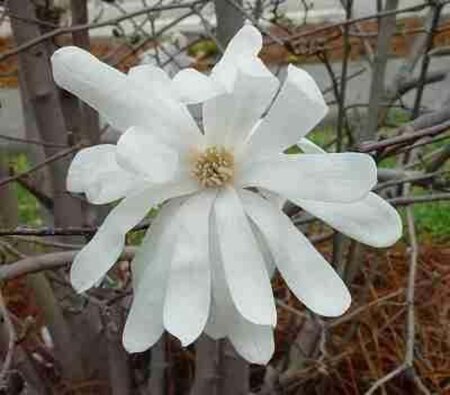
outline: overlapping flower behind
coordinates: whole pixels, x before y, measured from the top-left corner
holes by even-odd
[[[188,346],[204,331],[213,338],[227,337],[242,356],[251,362],[266,363],[274,352],[273,328],[276,324],[276,311],[270,280],[275,265],[292,291],[309,309],[322,316],[336,316],[345,312],[352,301],[347,287],[329,264],[268,196],[280,196],[291,201],[346,235],[373,247],[387,247],[401,236],[401,222],[397,213],[389,204],[370,191],[376,182],[376,165],[370,156],[357,153],[326,153],[303,137],[327,114],[327,106],[314,80],[302,69],[290,65],[282,86],[257,56],[262,46],[262,37],[256,28],[247,24],[237,33],[209,77],[191,69],[182,70],[172,80],[160,69],[149,65],[133,67],[127,75],[115,70],[79,48],[65,47],[55,52],[52,63],[55,82],[93,107],[114,127],[123,132],[116,145],[102,144],[81,150],[71,163],[67,181],[68,191],[85,194],[91,203],[102,204],[119,200],[93,238],[76,257],[71,269],[71,281],[76,291],[83,292],[100,281],[121,254],[127,232],[140,222],[152,207],[161,207],[132,263],[134,297],[123,335],[124,347],[131,352],[143,351],[152,346],[166,330]],[[202,102],[202,128],[196,124],[186,105]],[[283,150],[297,143],[305,153],[287,156]]]

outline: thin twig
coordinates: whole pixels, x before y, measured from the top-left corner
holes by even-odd
[[[407,367],[405,364],[402,364],[389,373],[378,380],[371,386],[369,390],[365,392],[365,395],[370,395],[374,393],[377,389],[386,383],[391,380],[399,374],[403,372]]]
[[[78,254],[79,250],[70,250],[72,251],[56,252],[35,256],[31,256],[27,257],[8,265],[4,265],[0,266],[0,281],[4,281],[13,279],[23,275],[39,272],[45,270],[55,269],[66,265],[72,262],[76,255]],[[120,259],[127,260],[131,260],[135,254],[136,248],[130,246],[125,247]]]
[[[31,139],[26,138],[22,138],[16,137],[0,134],[0,139],[27,144],[31,144],[35,145],[51,147],[58,148],[67,148],[68,146],[64,144],[60,144]]]
[[[156,7],[152,6],[143,8],[131,13],[101,22],[90,23],[86,24],[64,27],[50,31],[10,50],[4,52],[0,56],[0,62],[16,54],[39,44],[44,41],[64,34],[77,32],[89,29],[91,30],[116,25],[121,22],[134,17],[151,12],[191,8],[206,2],[204,0],[200,0],[184,4],[172,4]]]
[[[7,329],[9,338],[8,343],[8,347],[6,356],[2,367],[0,371],[0,386],[5,389],[5,383],[7,374],[10,368],[12,363],[15,346],[16,336],[15,330],[5,303],[3,296],[0,291],[0,310],[2,317]]]
[[[450,120],[446,121],[446,122],[419,130],[408,133],[390,138],[385,139],[378,142],[374,142],[362,143],[357,147],[356,151],[364,153],[369,153],[371,152],[384,150],[386,148],[396,145],[403,145],[421,138],[429,136],[433,136],[442,133],[446,131],[450,128]],[[405,130],[405,127],[400,128]]]
[[[51,156],[47,157],[47,159],[34,166],[26,171],[14,175],[9,177],[4,178],[0,180],[0,187],[9,183],[15,181],[36,171],[55,161],[59,160],[69,155],[78,150],[83,145],[78,144],[74,146],[65,150],[63,150]]]
[[[438,201],[446,201],[450,200],[450,193],[436,193],[432,194],[416,196],[412,196],[402,197],[404,196],[388,199],[388,200],[392,205],[397,206],[408,206],[412,204],[416,204],[433,202]]]

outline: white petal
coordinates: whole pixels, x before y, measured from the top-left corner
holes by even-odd
[[[225,275],[232,299],[238,311],[248,320],[256,324],[267,325],[276,325],[276,311],[269,277],[265,267],[264,261],[249,224],[236,191],[231,188],[225,188],[220,193],[215,204],[215,212],[217,231],[220,249],[223,262]]]
[[[141,126],[148,129],[149,133],[154,133],[175,143],[184,145],[192,143],[193,139],[199,138],[200,134],[187,109],[183,109],[180,103],[174,104],[164,98],[156,91],[148,92],[142,84],[136,83],[128,76],[100,61],[88,52],[76,47],[68,46],[55,51],[51,59],[55,82],[60,86],[75,95],[98,111],[111,125],[120,131],[124,131],[132,126]]]
[[[138,252],[132,262],[134,296],[132,305],[126,323],[123,334],[123,342],[125,349],[129,352],[143,352],[157,342],[163,332],[163,308],[169,269],[167,262],[170,261],[173,252],[172,245],[177,230],[173,225],[172,219],[179,206],[170,202],[163,207],[158,215],[157,220],[149,229]]]
[[[270,203],[250,192],[242,191],[241,193],[246,212],[257,225],[265,237],[281,274],[289,287],[300,300],[310,309],[318,314],[326,316],[337,316],[343,314],[351,304],[351,297],[344,283],[334,270],[316,250],[304,235],[296,229],[287,216],[273,207]]]
[[[145,97],[134,89],[128,84],[126,75],[104,63],[100,61],[88,52],[76,47],[68,46],[55,51],[51,59],[54,78],[57,84],[80,98],[101,113],[109,123],[120,130],[124,130],[136,123],[145,113],[144,109],[151,110],[145,101]]]
[[[213,80],[196,70],[191,68],[187,68],[180,71],[175,75],[172,81],[172,89],[180,101],[187,104],[194,104],[206,101],[224,92],[223,88],[213,82]]]
[[[169,198],[190,193],[197,189],[197,185],[194,182],[186,181],[175,184],[170,184],[160,188],[149,188],[143,191],[124,198],[109,214],[93,238],[77,255],[71,267],[70,277],[72,285],[78,292],[82,292],[88,289],[98,282],[107,272],[117,260],[124,246],[125,238],[126,233],[140,221],[153,206]]]
[[[177,215],[177,237],[172,247],[173,253],[170,269],[169,281],[164,308],[164,326],[170,333],[179,339],[184,347],[190,344],[203,332],[209,313],[211,290],[211,280],[209,254],[209,219],[214,199],[216,195],[216,191],[206,191],[187,200],[182,206]]]
[[[325,154],[281,155],[258,162],[249,163],[240,175],[239,183],[244,186],[251,186],[262,187],[282,195],[293,202],[298,204],[298,199],[307,199],[332,202],[347,202],[359,200],[368,194],[376,182],[377,173],[376,164],[369,155],[357,153],[339,153],[335,154]]]
[[[258,244],[258,247],[264,259],[265,264],[267,272],[271,279],[275,273],[276,265],[274,259],[272,255],[269,247],[263,235],[257,226],[251,221],[249,221],[254,235],[256,240]]]
[[[261,49],[263,42],[261,34],[254,26],[247,24],[241,28],[229,42],[224,54],[219,62],[214,67],[211,74],[213,79],[219,82],[229,91],[235,86],[236,71],[237,66],[243,63],[250,62],[259,62],[257,56]]]
[[[249,362],[252,363],[264,365],[268,363],[272,356],[275,348],[273,336],[273,328],[270,326],[256,325],[242,318],[234,322],[230,327],[229,339],[236,351],[245,359]]]
[[[249,67],[245,69],[239,66],[236,71],[236,81],[230,92],[227,94],[220,95],[206,102],[203,106],[203,119],[206,138],[210,144],[218,144],[233,147],[244,142],[259,119],[268,107],[278,87],[279,81],[263,66],[259,67]]]
[[[273,354],[274,350],[274,346],[272,328],[270,325],[264,326],[254,324],[244,319],[236,309],[232,301],[226,281],[222,262],[218,245],[217,235],[213,233],[211,236],[211,260],[213,287],[212,302],[209,320],[205,332],[214,339],[228,337],[238,353],[244,358],[250,362],[263,364],[267,363]],[[213,230],[215,226],[213,223]]]
[[[119,166],[116,161],[116,146],[108,144],[102,144],[82,149],[76,154],[69,167],[66,184],[67,190],[74,193],[85,193],[88,200],[94,204],[103,204],[112,202],[123,197],[140,186],[140,181],[133,174],[126,171]]]
[[[297,145],[304,153],[309,154],[326,154],[327,152],[321,148],[321,147],[314,143],[310,140],[305,138],[301,138]]]
[[[174,178],[178,165],[178,154],[174,149],[163,142],[140,127],[132,127],[125,132],[119,139],[117,143],[117,162],[125,169],[142,177],[144,177],[151,182],[158,183],[166,182]]]
[[[147,252],[156,251],[161,235],[165,232],[166,227],[171,223],[182,202],[187,198],[185,197],[181,197],[177,198],[173,198],[162,206],[156,216],[151,222],[151,225],[147,231],[139,249],[132,262],[131,266],[133,289],[136,290],[141,279],[145,278],[144,273],[151,259],[154,255],[151,253],[147,259]],[[140,257],[145,255],[145,259],[137,259],[138,255]]]
[[[163,124],[168,127],[168,131],[163,131],[159,133],[159,137],[169,137],[168,141],[172,142],[178,145],[176,139],[182,138],[182,145],[200,144],[202,140],[202,136],[194,120],[185,105],[180,102],[180,98],[178,92],[174,89],[172,81],[165,71],[153,65],[146,64],[133,67],[129,70],[127,77],[130,83],[143,90],[148,100],[152,100],[152,106],[158,106],[163,114]]]
[[[171,86],[171,79],[163,69],[149,64],[145,64],[131,67],[128,72],[128,80],[138,86],[148,94],[151,95],[156,95],[162,98],[170,100],[175,100],[176,96],[170,88]]]
[[[221,307],[218,307],[216,303],[214,298],[212,298],[211,303],[209,316],[204,330],[206,334],[210,337],[215,340],[221,339],[227,337],[227,328],[224,324],[225,319],[226,319],[223,315],[219,313]],[[214,284],[213,289],[214,291]]]
[[[298,202],[305,210],[309,211],[314,215],[322,219],[341,232],[363,243],[376,247],[386,247],[395,243],[402,236],[402,227],[401,218],[395,209],[380,197],[373,193],[369,193],[365,198],[358,202],[347,204],[324,204],[317,202],[306,201]],[[309,153],[326,153],[323,149],[318,146],[307,139],[303,138],[298,144],[303,151]]]
[[[327,113],[328,109],[320,90],[312,77],[305,71],[289,64],[287,77],[275,102],[267,115],[253,134],[249,143],[250,153],[261,156],[276,153],[280,153],[292,145],[294,145],[314,127],[318,124]]]
[[[282,210],[285,203],[286,203],[286,199],[278,194],[263,188],[258,188],[258,193],[277,207],[281,210]]]
[[[398,213],[390,204],[374,193],[369,193],[365,198],[359,201],[350,203],[329,203],[300,200],[297,203],[305,210],[324,221],[337,230],[365,244],[375,247],[388,247],[395,243],[402,235],[402,224],[401,219]]]

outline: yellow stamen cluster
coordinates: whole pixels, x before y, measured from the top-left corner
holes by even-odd
[[[233,174],[234,161],[232,154],[222,147],[213,146],[208,148],[203,152],[195,155],[194,162],[194,166],[191,174],[198,180],[203,187],[219,187],[231,181]]]

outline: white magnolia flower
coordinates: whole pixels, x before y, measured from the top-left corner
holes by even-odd
[[[347,235],[375,247],[390,246],[401,236],[401,223],[395,209],[369,190],[376,184],[376,166],[370,156],[357,153],[326,154],[303,138],[326,114],[327,107],[317,85],[305,71],[289,65],[287,76],[278,94],[279,83],[257,56],[263,41],[257,29],[247,25],[233,39],[209,78],[191,69],[183,70],[171,80],[159,69],[148,65],[135,67],[126,75],[108,66],[81,49],[70,47],[61,48],[52,57],[53,73],[57,83],[98,110],[112,126],[124,132],[116,145],[99,145],[81,150],[70,165],[67,183],[68,191],[85,194],[91,203],[102,204],[121,199],[108,216],[94,237],[77,256],[71,268],[71,281],[75,289],[82,292],[95,285],[113,265],[123,249],[126,233],[143,219],[151,208],[163,204],[132,263],[134,298],[124,332],[124,346],[131,352],[142,351],[155,344],[165,329],[180,339],[183,345],[189,345],[204,331],[214,338],[228,337],[238,352],[250,362],[266,363],[273,353],[273,328],[276,323],[276,310],[270,283],[274,263],[294,294],[312,311],[325,316],[336,316],[346,312],[351,300],[347,287],[333,269],[274,203],[258,194],[257,190],[283,196]],[[203,102],[203,132],[197,127],[185,104]],[[284,155],[283,150],[299,142],[305,153],[300,155]]]

